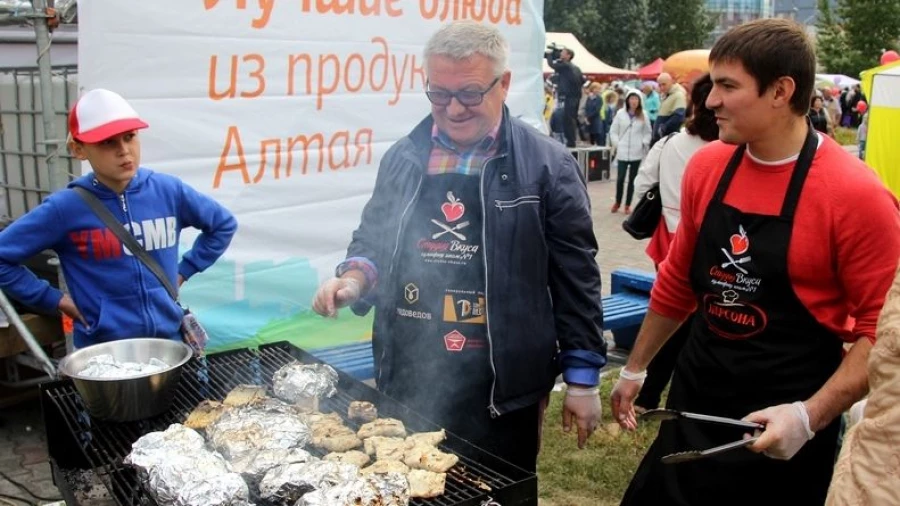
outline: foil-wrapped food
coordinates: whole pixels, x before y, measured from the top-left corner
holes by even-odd
[[[231,462],[252,460],[254,455],[263,450],[289,449],[302,447],[310,442],[310,430],[298,415],[282,411],[276,406],[270,409],[261,409],[252,404],[243,407],[227,410],[206,428],[206,434],[211,446]]]
[[[155,358],[151,358],[148,363],[126,362],[119,362],[110,354],[104,354],[92,357],[87,362],[85,367],[79,372],[79,376],[101,379],[123,379],[161,372],[170,368],[170,365],[161,360]]]
[[[304,405],[320,398],[333,396],[337,392],[338,374],[332,367],[324,364],[308,364],[292,363],[284,366],[273,374],[273,391],[277,397],[287,402]]]
[[[137,440],[132,446],[132,451],[125,459],[125,463],[135,468],[145,488],[161,506],[250,506],[248,486],[241,476],[231,471],[227,463],[219,454],[207,450],[203,438],[195,431],[179,424],[173,424],[164,431],[148,433]]]
[[[312,460],[304,463],[287,464],[270,469],[262,479],[259,485],[259,495],[262,500],[277,505],[294,505],[302,497],[310,492],[331,488],[337,485],[355,480],[360,475],[357,467],[352,465],[320,460]]]
[[[297,506],[407,506],[410,500],[409,487],[406,477],[401,474],[391,473],[390,474],[363,476],[330,488],[317,490],[304,495],[297,504]]]
[[[300,448],[292,448],[290,449],[264,449],[254,453],[250,453],[230,462],[233,471],[241,474],[250,487],[251,491],[256,491],[261,480],[270,469],[284,465],[309,462],[314,459],[309,452]]]

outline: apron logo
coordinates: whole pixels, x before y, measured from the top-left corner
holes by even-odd
[[[739,294],[734,290],[726,290],[719,294],[706,294],[703,299],[703,315],[712,331],[724,338],[732,340],[740,340],[747,339],[765,330],[767,323],[767,316],[760,308],[752,304],[746,304],[739,302]]]
[[[462,351],[464,347],[467,340],[465,336],[456,330],[454,330],[444,336],[444,340],[447,351],[456,352]]]
[[[482,294],[477,296],[473,293],[455,297],[453,294],[447,293],[444,298],[443,321],[451,323],[485,324],[486,322],[484,309],[485,305],[485,300]]]
[[[742,225],[739,225],[739,234],[733,234],[730,238],[731,250],[733,255],[739,256],[747,252],[749,248],[750,242],[745,230]]]
[[[447,222],[450,223],[457,221],[465,214],[465,205],[453,195],[452,191],[448,191],[447,196],[448,202],[442,204],[441,209]]]
[[[419,299],[419,289],[414,283],[408,283],[404,288],[404,299],[408,304],[412,304],[416,303]]]

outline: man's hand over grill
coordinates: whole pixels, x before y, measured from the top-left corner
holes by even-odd
[[[351,277],[343,277],[341,278],[332,278],[321,285],[314,298],[313,303],[313,310],[322,316],[333,317],[337,316],[337,309],[344,307],[353,303],[359,299],[361,295],[361,287],[359,281]]]
[[[587,388],[569,385],[566,391],[566,396],[563,407],[563,428],[565,432],[570,432],[574,421],[577,428],[578,440],[578,448],[583,449],[588,439],[600,423],[602,410],[598,388],[594,387]]]

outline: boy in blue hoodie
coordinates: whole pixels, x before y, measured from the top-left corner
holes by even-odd
[[[237,228],[236,220],[225,208],[175,177],[155,172],[140,166],[140,143],[138,131],[148,126],[122,97],[108,90],[96,89],[87,93],[76,102],[69,114],[69,148],[75,157],[89,162],[94,171],[71,182],[67,189],[54,193],[35,209],[16,220],[0,233],[0,289],[29,307],[48,312],[60,311],[74,320],[74,347],[79,348],[102,342],[135,337],[156,337],[181,340],[182,311],[153,273],[128,250],[72,188],[81,187],[93,193],[163,268],[173,286],[179,286],[193,275],[206,269],[220,257],[229,244]],[[45,249],[52,249],[58,254],[71,298],[40,279],[20,264]],[[192,248],[178,261],[179,232],[188,226],[202,230]]]

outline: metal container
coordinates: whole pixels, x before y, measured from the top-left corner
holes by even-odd
[[[193,355],[191,348],[183,342],[157,338],[133,338],[94,345],[76,351],[62,359],[59,364],[60,374],[71,378],[84,403],[85,407],[92,416],[100,419],[120,422],[140,420],[157,415],[167,410],[171,403],[184,365]],[[79,375],[92,357],[109,354],[120,362],[131,362],[148,363],[152,357],[171,365],[167,370],[121,379],[110,379],[87,377]]]

